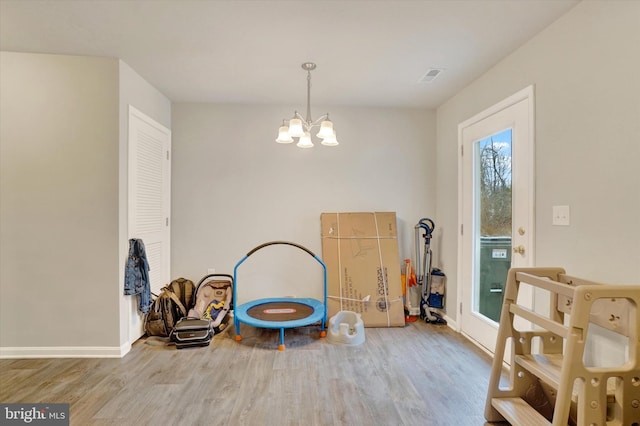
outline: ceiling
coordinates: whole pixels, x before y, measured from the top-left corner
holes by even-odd
[[[302,62],[313,61],[318,67],[312,74],[311,100],[313,104],[435,108],[466,86],[577,4],[579,0],[420,0],[407,1],[333,0],[274,1],[186,0],[0,0],[0,50],[118,57],[174,102],[252,103],[304,105],[306,101],[306,72],[301,69]],[[418,82],[430,68],[440,68],[444,71],[430,83]]]

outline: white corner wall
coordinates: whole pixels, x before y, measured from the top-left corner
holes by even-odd
[[[216,272],[232,274],[234,266],[249,250],[267,241],[286,240],[302,244],[321,257],[320,216],[322,212],[373,211],[396,211],[398,220],[400,259],[409,256],[413,243],[413,226],[421,217],[435,215],[435,111],[344,107],[313,107],[318,111],[330,111],[341,143],[338,147],[317,146],[307,150],[274,142],[283,117],[289,117],[296,107],[192,104],[175,104],[173,108],[172,217],[172,277],[184,276],[196,281],[207,273],[208,268],[215,268]],[[257,297],[280,296],[315,296],[319,290],[317,271],[294,251],[274,248],[265,250],[263,263],[251,257],[243,268],[255,281],[242,279],[238,303]]]
[[[138,74],[127,64],[119,60],[119,202],[118,261],[119,281],[115,288],[117,292],[116,296],[119,300],[119,325],[120,345],[124,352],[128,351],[128,346],[143,334],[143,317],[138,311],[138,296],[127,296],[123,295],[124,271],[125,264],[128,254],[128,155],[129,105],[131,105],[167,128],[171,129],[171,104],[170,100]]]
[[[561,266],[574,275],[609,283],[640,284],[640,167],[640,8],[640,3],[627,1],[583,1],[554,23],[439,108],[437,112],[438,182],[437,217],[443,228],[443,265],[448,273],[447,313],[456,316],[458,279],[455,266],[457,262],[457,126],[461,122],[528,85],[535,84],[536,120],[536,262],[538,266]],[[567,227],[552,226],[552,205],[569,205],[571,209],[571,225]]]

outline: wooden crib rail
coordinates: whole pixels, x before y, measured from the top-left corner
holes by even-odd
[[[608,285],[564,274],[558,274],[558,281],[545,277],[541,277],[525,272],[515,272],[515,280],[521,283],[525,283],[547,290],[552,293],[552,306],[562,313],[571,314],[573,310],[573,301],[576,296],[584,298],[589,302],[588,322],[592,323],[630,338],[632,330],[632,322],[630,316],[630,311],[637,302],[640,286],[620,285]],[[530,321],[550,330],[555,326],[548,323],[546,319],[537,314],[531,315],[526,309],[522,309],[517,305],[512,305],[512,312],[525,318]],[[579,295],[575,294],[579,288]],[[539,320],[544,324],[538,324]],[[585,308],[588,305],[582,304]],[[555,294],[558,298],[553,298]]]
[[[637,425],[640,415],[640,285],[610,285],[567,275],[563,268],[512,268],[508,274],[484,416],[489,422],[508,421],[517,426],[545,425],[564,426],[569,424],[602,426]],[[585,365],[585,349],[589,326],[594,324],[626,337],[626,356],[623,365],[611,367],[597,367]],[[539,312],[517,303],[522,283],[548,292],[550,296],[549,312]],[[507,387],[500,386],[505,350],[510,346],[512,363]],[[513,326],[515,317],[524,318],[532,324],[532,330],[520,330]]]

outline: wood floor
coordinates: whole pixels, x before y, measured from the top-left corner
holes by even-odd
[[[307,327],[285,331],[286,351],[277,351],[277,331],[242,327],[243,342],[233,341],[233,330],[215,337],[210,347],[178,350],[173,347],[149,345],[142,339],[135,343],[130,353],[121,359],[42,359],[0,360],[0,402],[70,403],[70,425],[302,425],[372,425],[391,426],[408,425],[459,426],[484,425],[483,410],[490,369],[490,358],[448,327],[415,322],[401,328],[366,328],[366,343],[356,347],[334,345],[318,337],[319,327]]]

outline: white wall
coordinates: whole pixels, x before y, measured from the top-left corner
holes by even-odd
[[[409,255],[413,242],[413,225],[422,217],[435,214],[435,115],[433,111],[344,107],[313,107],[318,111],[330,111],[341,143],[338,147],[316,146],[310,150],[274,143],[283,118],[291,115],[295,107],[229,105],[175,104],[173,108],[172,217],[172,277],[184,276],[196,281],[206,274],[208,268],[215,268],[218,273],[233,273],[234,266],[249,250],[267,241],[288,240],[304,245],[321,257],[320,216],[321,212],[378,211],[396,211],[398,219],[401,259]],[[239,302],[257,297],[292,295],[313,296],[319,287],[316,280],[312,259],[307,263],[295,255],[295,249],[287,251],[274,248],[264,252],[265,263],[257,263],[260,256],[252,257],[241,269],[260,282],[254,285],[244,281],[237,283],[248,292],[239,295]]]
[[[119,317],[120,337],[120,344],[125,352],[128,345],[143,334],[143,316],[138,313],[138,297],[124,296],[122,289],[124,278],[124,267],[128,253],[128,155],[129,105],[133,106],[167,128],[171,129],[171,103],[169,99],[145,80],[124,62],[119,61],[119,206],[118,261],[118,271],[120,271],[119,285],[114,286],[115,296],[119,298],[120,313]]]
[[[113,293],[118,278],[118,60],[110,59],[0,52],[0,145],[1,149],[0,186],[0,348],[19,354],[47,353],[52,356],[80,352],[87,347],[116,348],[120,345],[117,323],[118,298],[105,296]]]
[[[640,150],[640,3],[624,1],[584,1],[439,108],[437,112],[438,186],[437,217],[443,228],[443,265],[448,273],[448,314],[456,317],[457,265],[457,127],[459,123],[530,84],[535,84],[536,120],[536,262],[538,266],[563,266],[571,274],[609,283],[640,283]],[[569,205],[571,209],[571,227],[551,226],[553,205]]]
[[[0,56],[0,118],[1,143],[0,216],[0,354],[5,356],[119,356],[127,352],[130,342],[130,316],[136,315],[136,297],[123,296],[123,273],[127,250],[127,171],[128,105],[132,104],[169,128],[171,102],[125,64],[118,59],[2,52]]]

